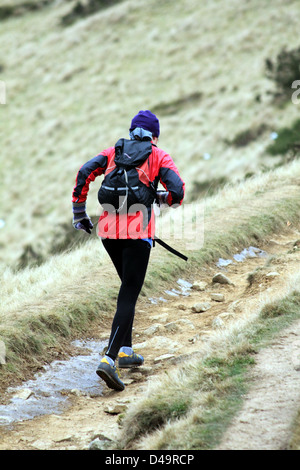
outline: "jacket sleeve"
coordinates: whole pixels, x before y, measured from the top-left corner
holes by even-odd
[[[79,170],[77,174],[75,185],[73,189],[72,196],[72,202],[78,203],[82,203],[86,201],[89,189],[90,183],[94,181],[96,177],[104,173],[107,166],[108,157],[103,152],[90,160],[82,166]]]
[[[185,184],[181,177],[177,168],[172,158],[168,154],[164,154],[161,162],[159,174],[160,178],[160,181],[164,187],[169,193],[167,202],[171,206],[176,204],[181,205],[184,198],[185,192]]]

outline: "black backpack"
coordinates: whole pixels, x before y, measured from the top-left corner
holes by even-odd
[[[105,176],[98,193],[98,199],[103,208],[109,212],[130,213],[130,207],[135,213],[138,209],[143,212],[144,229],[146,228],[151,216],[151,209],[152,205],[156,200],[156,194],[158,183],[158,179],[152,182],[149,180],[149,186],[145,185],[139,178],[140,166],[147,160],[152,152],[152,144],[150,140],[137,140],[119,139],[115,146],[115,157],[114,159],[115,167]],[[187,261],[187,257],[171,247],[160,239],[155,236],[154,240],[174,254]]]
[[[98,200],[105,210],[121,212],[130,212],[130,207],[139,204],[144,208],[148,210],[156,199],[156,191],[157,183],[150,181],[149,176],[149,186],[147,186],[140,180],[139,176],[142,171],[138,167],[142,165],[148,158],[152,152],[152,143],[148,140],[130,140],[121,138],[115,145],[115,159],[114,157],[115,168],[106,175],[98,192]]]

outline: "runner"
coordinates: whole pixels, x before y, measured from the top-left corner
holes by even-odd
[[[118,375],[115,363],[118,357],[118,368],[136,367],[143,364],[144,358],[132,349],[132,330],[137,300],[144,282],[155,235],[155,220],[153,208],[154,199],[174,207],[183,203],[185,185],[170,155],[157,147],[160,130],[159,120],[151,111],[145,110],[138,113],[132,120],[129,132],[130,139],[119,139],[116,145],[103,151],[80,168],[72,194],[73,210],[73,226],[90,234],[93,227],[92,223],[86,212],[86,201],[90,184],[97,176],[104,175],[104,180],[98,194],[98,198],[104,209],[98,224],[98,234],[115,267],[121,282],[117,303],[107,350],[98,367],[96,372],[106,383],[109,388],[122,391],[125,387]],[[124,161],[134,160],[140,163],[134,168],[129,168]],[[160,181],[166,191],[157,192],[157,186]],[[119,186],[116,186],[115,179],[119,180]]]

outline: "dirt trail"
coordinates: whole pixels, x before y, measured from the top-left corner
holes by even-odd
[[[299,353],[300,339],[300,321],[280,336],[273,346],[262,351],[257,358],[255,369],[252,375],[253,385],[250,392],[247,396],[241,413],[235,418],[231,426],[226,433],[218,449],[225,450],[285,450],[287,445],[291,430],[290,426],[295,416],[295,412],[299,409],[300,389],[300,357]]]
[[[107,436],[113,439],[118,430],[118,414],[111,414],[107,412],[108,407],[118,404],[128,406],[145,392],[148,381],[162,373],[168,363],[168,368],[176,366],[176,359],[181,355],[193,354],[216,328],[224,328],[231,322],[258,309],[265,298],[279,293],[284,287],[290,276],[299,272],[300,248],[293,249],[294,242],[300,238],[300,233],[295,227],[289,227],[285,234],[275,236],[264,246],[259,247],[269,255],[277,257],[266,266],[266,258],[259,256],[230,264],[223,272],[231,279],[232,285],[211,282],[213,275],[222,270],[216,266],[202,270],[193,278],[186,281],[204,281],[208,284],[204,291],[190,289],[190,296],[161,294],[167,301],[153,304],[148,301],[139,302],[135,322],[134,339],[141,347],[140,352],[145,356],[145,364],[141,372],[122,371],[122,379],[126,384],[126,389],[121,393],[104,388],[103,397],[71,396],[72,406],[63,413],[43,416],[16,424],[11,427],[0,427],[0,450],[65,449],[87,449],[91,441],[99,436]],[[297,352],[300,342],[300,323],[280,336],[272,348],[267,349],[257,356],[257,363],[253,372],[253,389],[245,399],[245,405],[240,415],[236,417],[219,449],[282,449],[286,445],[291,421],[298,407],[300,386],[300,358]],[[212,308],[202,313],[195,313],[191,307],[198,302],[209,302]],[[259,267],[263,268],[259,278],[249,287],[247,275]],[[211,300],[211,293],[224,293],[225,300],[221,302]],[[109,338],[109,324],[106,332],[95,332],[95,337]],[[146,332],[151,325],[156,333]],[[170,354],[164,358],[159,357],[165,354]],[[178,289],[178,284],[171,287]],[[146,341],[147,347],[142,349]]]

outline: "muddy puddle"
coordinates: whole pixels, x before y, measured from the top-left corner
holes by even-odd
[[[82,348],[82,354],[69,358],[71,359],[60,361],[55,361],[50,364],[43,367],[44,370],[38,373],[33,379],[23,383],[21,386],[8,389],[7,391],[11,396],[10,402],[5,405],[0,405],[0,425],[8,425],[25,420],[32,419],[38,416],[55,413],[59,414],[65,411],[71,404],[70,397],[76,395],[97,396],[101,396],[103,391],[103,386],[95,371],[100,361],[100,353],[107,344],[106,342],[94,340],[82,341],[78,340],[73,343],[77,348]]]
[[[182,296],[186,296],[190,295],[190,291],[192,287],[191,283],[183,279],[178,279],[177,282],[178,288],[176,289],[174,288],[170,290],[166,290],[165,293],[167,296],[176,296],[174,297]],[[169,301],[167,299],[163,297],[158,297],[160,298],[149,298],[149,301],[153,304],[157,304],[160,302],[165,302]]]
[[[251,258],[260,257],[265,258],[268,256],[266,252],[256,247],[251,246],[248,248],[246,248],[239,253],[237,253],[233,255],[233,259],[227,259],[219,258],[218,263],[217,261],[216,265],[221,268],[224,268],[231,264],[235,264],[235,262],[242,262],[246,260],[247,258]]]

